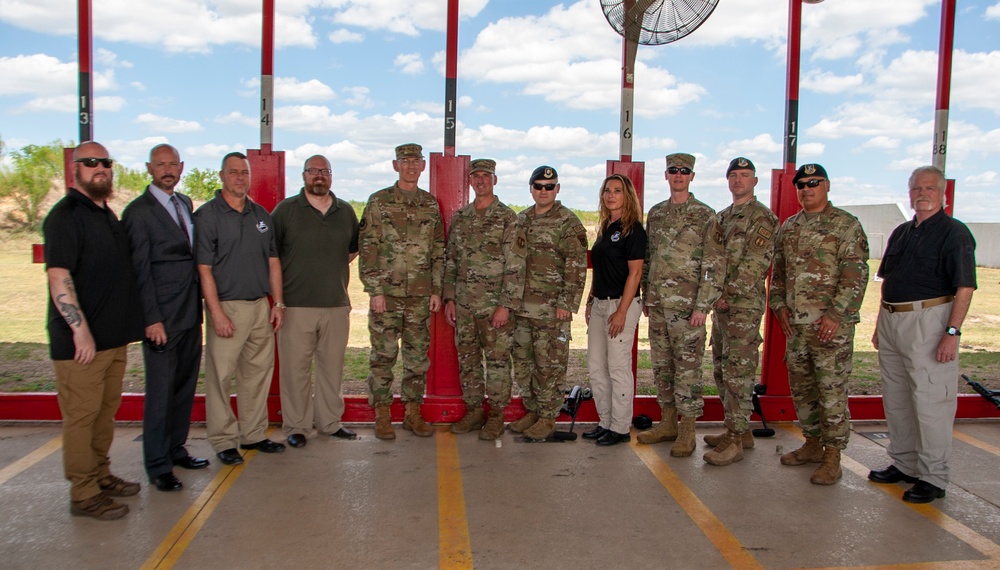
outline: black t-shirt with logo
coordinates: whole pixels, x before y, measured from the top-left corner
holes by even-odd
[[[644,259],[647,245],[647,235],[640,221],[636,221],[627,236],[622,236],[622,225],[620,219],[610,224],[597,238],[591,252],[591,259],[593,270],[593,293],[596,298],[616,298],[622,296],[629,272],[628,261]]]

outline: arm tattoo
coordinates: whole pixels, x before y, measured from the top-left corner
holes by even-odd
[[[59,294],[56,298],[56,302],[67,323],[72,327],[79,327],[82,322],[81,313],[77,307],[70,303],[66,303],[61,300],[67,294]]]
[[[75,295],[75,291],[74,284],[72,278],[66,278],[63,282],[69,292],[70,293]]]

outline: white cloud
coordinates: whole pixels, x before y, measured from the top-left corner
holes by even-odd
[[[384,30],[409,36],[418,36],[421,30],[445,31],[447,21],[447,3],[439,0],[410,0],[403,9],[397,0],[336,0],[332,19],[335,23],[372,30]],[[459,18],[467,18],[478,16],[489,0],[463,0],[459,5]]]
[[[145,163],[148,159],[149,150],[155,145],[169,143],[168,138],[161,136],[151,136],[138,139],[129,140],[117,139],[105,142],[104,144],[111,156],[124,165],[133,168],[138,168],[145,171]]]
[[[932,121],[921,121],[909,115],[892,102],[875,101],[859,103],[845,103],[835,109],[834,116],[821,119],[817,124],[806,129],[807,134],[820,138],[836,139],[852,136],[873,137],[880,136],[910,138],[933,132]]]
[[[863,74],[840,76],[830,72],[825,72],[819,69],[811,69],[804,74],[800,80],[800,84],[803,89],[826,94],[834,94],[854,91],[865,83]]]
[[[145,86],[142,82],[138,81],[134,81],[129,83],[129,85],[139,91],[146,91],[146,87]]]
[[[258,126],[260,119],[246,116],[237,111],[232,111],[226,115],[218,116],[213,119],[214,122],[220,124],[240,124],[245,126],[254,127]]]
[[[59,95],[61,96],[35,98],[15,109],[14,113],[47,112],[59,112],[74,113],[79,111],[77,95]],[[123,97],[115,96],[99,96],[94,98],[94,111],[118,112],[126,106],[126,101]]]
[[[424,63],[421,54],[417,53],[412,53],[408,54],[400,54],[394,59],[394,64],[402,72],[408,74],[415,75],[423,72],[424,68]]]
[[[328,34],[327,38],[332,43],[337,44],[362,42],[365,38],[364,34],[353,32],[344,28],[340,28]]]
[[[891,150],[898,148],[900,144],[900,140],[897,138],[893,138],[880,135],[872,138],[865,142],[860,146],[863,148]]]
[[[242,145],[232,145],[208,143],[196,146],[189,146],[184,148],[184,155],[182,158],[188,157],[193,158],[207,158],[220,159],[230,152],[237,151],[242,151],[247,148]]]
[[[113,67],[132,68],[133,64],[126,60],[119,61],[117,54],[104,48],[97,48],[95,55],[95,60],[99,63],[108,67]]]
[[[985,11],[984,15],[986,19],[991,19],[1000,20],[1000,1],[998,3],[992,6],[988,7]]]
[[[294,77],[274,77],[274,98],[278,101],[320,101],[332,99],[336,96],[334,90],[322,82],[316,79],[301,81]],[[255,96],[259,94],[260,78],[253,78],[242,82],[245,87],[253,90],[252,94]]]
[[[197,121],[190,121],[159,116],[151,113],[142,113],[132,122],[138,124],[149,130],[174,133],[197,132],[202,131],[203,127]]]
[[[974,186],[997,186],[1000,182],[1000,175],[995,171],[987,171],[979,174],[967,176],[963,181],[963,185]]]
[[[347,97],[342,101],[348,105],[366,108],[372,107],[374,104],[369,97],[370,93],[369,87],[359,86],[354,87],[345,87],[341,89],[342,95]]]
[[[49,94],[63,92],[73,92],[76,86],[77,76],[77,64],[69,62],[61,62],[55,57],[44,54],[33,54],[31,55],[19,55],[12,57],[0,57],[0,77],[5,78],[0,83],[0,95],[27,94]]]

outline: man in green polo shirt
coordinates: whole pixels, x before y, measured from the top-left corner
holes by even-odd
[[[305,161],[303,175],[304,186],[298,195],[282,200],[272,213],[276,242],[282,269],[284,298],[286,304],[285,321],[278,334],[281,406],[284,432],[290,445],[295,448],[306,446],[306,437],[315,429],[318,433],[344,439],[355,439],[357,434],[341,425],[344,406],[341,384],[350,323],[351,304],[348,294],[349,265],[358,254],[359,221],[352,207],[331,192],[332,172],[330,161],[317,154]],[[315,361],[315,388],[310,379]]]

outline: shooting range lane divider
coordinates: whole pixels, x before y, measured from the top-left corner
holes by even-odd
[[[243,472],[259,451],[251,450],[243,454],[243,465],[224,466],[181,517],[142,566],[140,570],[166,570],[174,567],[190,544]]]
[[[871,485],[895,498],[900,504],[908,507],[927,518],[941,529],[989,558],[987,561],[945,561],[932,563],[934,568],[996,568],[1000,562],[1000,546],[962,523],[938,510],[932,503],[916,504],[902,502],[902,496],[905,489],[899,485],[872,484]],[[870,468],[842,453],[841,458],[841,467],[863,479],[867,479]],[[805,441],[799,428],[787,424],[780,427],[801,441]],[[928,567],[923,564],[906,564],[898,566],[907,568]]]
[[[460,463],[457,436],[449,431],[449,426],[437,426],[435,435],[437,454],[438,523],[439,531],[439,568],[456,569],[473,569],[473,563]]]
[[[953,428],[953,438],[999,457],[1000,457],[1000,448],[999,448]],[[2,482],[2,478],[0,478],[0,482]]]
[[[27,455],[0,470],[0,486],[14,477],[47,457],[53,453],[61,449],[61,434]]]
[[[732,567],[748,570],[764,568],[733,534],[676,474],[657,453],[653,446],[637,444],[634,437],[629,445],[635,453],[678,504],[699,528]]]

